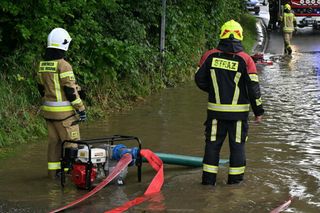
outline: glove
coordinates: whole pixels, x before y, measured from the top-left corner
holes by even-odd
[[[85,110],[81,111],[77,111],[77,113],[79,116],[79,121],[84,121],[88,118],[87,117]]]

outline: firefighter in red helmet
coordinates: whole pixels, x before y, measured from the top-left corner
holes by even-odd
[[[205,122],[205,135],[206,141],[203,162],[202,184],[207,185],[215,185],[219,166],[220,151],[227,134],[229,139],[230,154],[229,163],[228,184],[235,184],[239,183],[244,179],[244,175],[246,163],[245,150],[245,142],[247,141],[248,127],[248,117],[250,105],[252,107],[256,122],[260,122],[264,113],[261,98],[258,76],[255,64],[251,57],[243,51],[243,47],[241,42],[243,39],[243,30],[240,24],[234,20],[230,20],[221,26],[220,41],[217,47],[206,52],[202,57],[199,63],[199,67],[195,75],[195,82],[200,89],[208,93],[208,97],[207,118]]]
[[[86,120],[85,106],[79,94],[80,88],[77,84],[72,67],[64,58],[65,52],[68,50],[71,39],[70,34],[64,29],[60,28],[56,28],[52,30],[48,36],[46,52],[45,51],[44,61],[40,62],[37,74],[38,80],[38,88],[43,100],[41,108],[42,115],[46,120],[48,131],[48,176],[54,178],[60,170],[61,143],[66,140],[79,140],[80,138],[79,126],[77,122]]]

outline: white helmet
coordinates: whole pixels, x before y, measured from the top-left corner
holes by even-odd
[[[67,51],[70,43],[72,39],[71,38],[69,34],[65,29],[61,28],[55,28],[49,33],[47,43],[47,48],[53,48],[60,49],[66,51]]]

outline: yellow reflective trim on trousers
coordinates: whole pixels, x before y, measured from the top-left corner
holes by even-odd
[[[234,78],[235,86],[234,96],[233,97],[232,104],[237,104],[239,97],[240,91],[238,85],[241,75],[241,73],[239,72],[237,72]]]
[[[258,99],[256,99],[256,105],[259,106],[263,103],[262,102],[261,97]]]
[[[60,78],[64,78],[69,77],[74,78],[74,74],[73,71],[68,71],[60,74]]]
[[[259,79],[257,74],[249,74],[249,76],[251,80],[251,81],[258,82],[259,82]]]
[[[220,167],[216,166],[207,164],[203,164],[203,171],[211,173],[215,173],[216,175],[218,172],[218,168]]]
[[[70,103],[73,105],[82,103],[82,100],[79,98],[78,98]]]
[[[240,143],[241,143],[241,138],[242,126],[242,122],[240,119],[238,122],[237,120],[236,127],[236,135],[235,142]]]
[[[217,104],[218,103],[220,103],[220,102],[219,86],[218,85],[216,76],[215,71],[214,69],[210,69],[212,81],[213,83],[214,91]]]
[[[48,170],[56,170],[61,169],[61,163],[59,162],[48,162]]]
[[[217,104],[209,102],[208,105],[208,109],[213,111],[226,112],[248,112],[249,110],[250,105],[248,104],[235,104],[237,105],[229,104]]]
[[[56,61],[41,61],[40,63],[38,72],[40,73],[51,72],[56,72],[57,70],[58,62]]]
[[[61,102],[62,101],[62,97],[60,85],[60,81],[59,74],[54,74],[54,82],[56,97],[58,102]]]
[[[229,170],[229,174],[232,175],[236,175],[243,174],[245,170],[245,166],[241,167],[230,167]]]
[[[43,111],[52,112],[65,112],[72,111],[75,109],[71,106],[41,106],[41,108]]]
[[[216,141],[217,129],[217,120],[215,119],[212,120],[211,135],[210,139],[211,143],[212,141]]]
[[[219,58],[214,58],[213,57],[211,66],[214,68],[218,68],[227,70],[232,71],[237,71],[238,69],[239,62],[225,59]]]

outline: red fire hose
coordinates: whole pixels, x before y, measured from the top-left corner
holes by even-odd
[[[271,211],[270,213],[279,213],[283,211],[288,208],[291,203],[293,198],[291,196],[289,199],[279,206]]]
[[[264,58],[264,54],[262,53],[257,53],[251,56],[251,57],[254,61],[256,64],[267,65],[273,65],[273,62],[269,60],[265,60]]]
[[[120,174],[121,171],[129,165],[132,160],[132,158],[131,154],[124,154],[123,156],[117,164],[116,166],[107,177],[106,179],[105,179],[92,190],[91,191],[80,198],[65,206],[55,210],[53,210],[49,213],[54,213],[59,212],[63,210],[67,209],[81,202],[90,197],[97,192],[107,185],[109,183]]]
[[[108,211],[105,211],[105,213],[116,213],[123,212],[136,205],[138,205],[152,198],[156,193],[160,192],[162,186],[164,181],[164,178],[163,163],[161,159],[151,151],[147,149],[142,149],[140,153],[143,157],[147,159],[150,164],[157,173],[151,182],[149,186],[145,192],[143,196],[138,197],[133,200],[129,201],[121,206]]]

